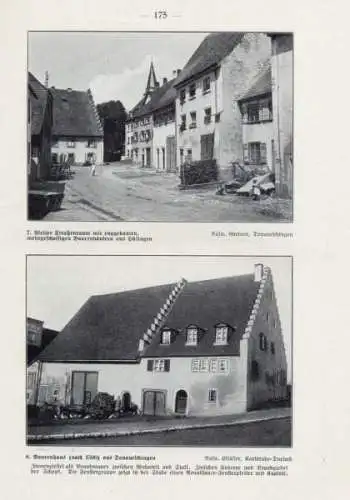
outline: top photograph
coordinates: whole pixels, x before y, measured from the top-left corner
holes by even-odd
[[[293,223],[293,172],[294,168],[293,109],[293,34],[284,32],[67,32],[30,31],[28,35],[27,92],[27,177],[28,219],[52,222],[173,222],[212,223],[221,222],[244,223]]]

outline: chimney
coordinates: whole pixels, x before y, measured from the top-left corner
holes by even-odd
[[[167,84],[168,80],[165,76],[163,79],[163,85]]]
[[[264,268],[263,264],[262,264],[258,263],[260,264],[255,264],[254,269],[254,281],[257,282],[261,282],[264,270]]]
[[[177,69],[176,72],[176,76],[179,76],[181,72],[181,69]]]
[[[173,70],[173,77],[176,77],[177,75],[177,70]]]

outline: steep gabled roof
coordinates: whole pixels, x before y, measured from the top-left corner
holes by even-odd
[[[31,121],[31,135],[39,135],[41,131],[45,115],[47,103],[48,102],[49,90],[41,83],[35,78],[33,74],[29,72],[28,75],[28,85],[31,96],[31,108],[32,112]]]
[[[177,79],[175,86],[180,85],[190,79],[204,72],[211,67],[216,67],[241,41],[245,33],[235,32],[221,32],[217,33],[212,33],[205,37],[202,42],[193,54],[187,63]]]
[[[239,355],[239,345],[252,309],[260,283],[255,283],[253,274],[188,283],[184,284],[175,301],[173,307],[169,309],[162,324],[179,332],[174,342],[168,346],[160,345],[160,331],[155,333],[141,356],[150,357],[228,355],[233,356]],[[127,361],[131,362],[139,360],[139,341],[150,327],[174,289],[174,284],[164,285],[112,294],[91,297],[62,331],[40,355],[39,360],[48,362]],[[215,326],[219,323],[225,323],[234,329],[227,346],[214,346]],[[197,347],[185,346],[185,330],[189,324],[195,324],[205,331]]]
[[[177,299],[164,325],[178,332],[173,342],[169,345],[160,344],[161,331],[156,334],[143,356],[148,357],[195,356],[204,356],[223,355],[234,356],[239,355],[239,344],[244,332],[255,301],[260,283],[254,281],[254,274],[245,275],[187,283]],[[215,339],[215,326],[221,323],[228,324],[233,330],[227,346],[213,346]],[[195,325],[204,331],[200,338],[197,346],[186,346],[186,330],[189,325]]]
[[[62,89],[50,88],[53,98],[53,136],[80,137],[103,137],[103,132],[96,108],[90,91],[79,91],[67,89]]]
[[[240,101],[245,100],[252,99],[252,98],[268,94],[272,92],[271,68],[270,64],[266,64],[264,69],[261,71],[252,85],[249,89],[240,99]]]
[[[173,102],[175,102],[176,95],[176,91],[173,85],[175,80],[174,78],[166,83],[159,87],[154,90],[150,96],[150,98],[147,102],[146,96],[142,98],[139,102],[130,112],[130,118],[132,119],[137,118],[151,114],[155,110],[165,107],[169,105]]]
[[[63,329],[55,339],[39,356],[40,361],[61,361],[65,362],[82,361],[104,361],[108,360],[135,361],[138,356],[138,344],[144,333],[150,325],[167,298],[174,285],[164,285],[112,294],[96,296],[92,296],[82,307],[73,318]]]

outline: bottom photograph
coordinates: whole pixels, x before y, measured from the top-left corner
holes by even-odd
[[[27,255],[26,369],[27,446],[119,446],[292,447],[292,275],[293,259],[289,256],[148,256]]]

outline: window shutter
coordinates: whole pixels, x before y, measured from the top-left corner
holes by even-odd
[[[243,147],[243,159],[245,163],[249,163],[249,155],[248,144],[244,144]]]
[[[170,370],[170,359],[166,359],[164,363],[164,370],[165,372],[169,372]]]
[[[260,151],[261,163],[265,163],[267,162],[267,158],[266,143],[260,143]]]
[[[152,360],[148,360],[147,363],[147,371],[153,371],[153,365],[154,361]]]

